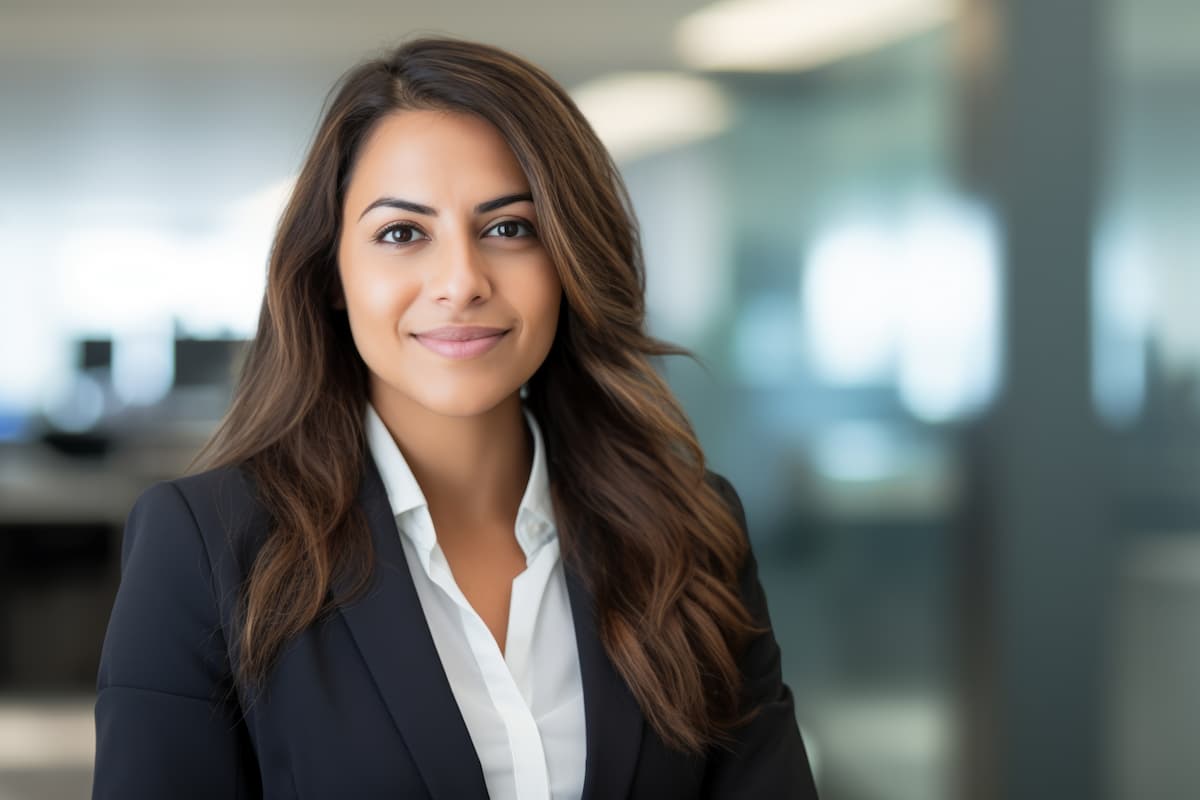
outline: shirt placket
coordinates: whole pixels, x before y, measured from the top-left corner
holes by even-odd
[[[453,577],[440,546],[434,544],[429,559],[430,577],[456,604],[468,645],[483,678],[486,690],[504,725],[513,759],[513,773],[517,798],[521,800],[549,800],[549,778],[545,754],[540,734],[527,697],[522,693],[514,674],[487,626],[462,593]],[[514,610],[521,603],[510,603],[510,626],[514,620]],[[514,582],[514,596],[522,589]]]

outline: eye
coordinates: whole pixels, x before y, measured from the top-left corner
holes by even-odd
[[[520,229],[525,228],[528,232],[525,236],[536,236],[536,232],[531,224],[523,220],[506,220],[498,223],[490,228],[489,231],[499,231],[499,238],[524,238],[520,233]]]
[[[406,223],[394,223],[383,228],[375,237],[375,241],[385,244],[399,245],[408,244],[423,238],[428,238],[420,229],[413,225]]]

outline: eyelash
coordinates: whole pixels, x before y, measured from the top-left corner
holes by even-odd
[[[416,230],[427,236],[419,227],[411,223],[403,222],[389,224],[380,230],[374,237],[375,243],[397,247],[403,247],[420,240],[414,240],[406,242],[387,242],[384,238],[394,231],[406,229]],[[537,232],[533,225],[524,219],[508,219],[499,221],[487,229],[489,231],[506,224],[515,224],[527,228],[530,236],[537,237]],[[528,238],[519,236],[510,236],[497,238],[510,239]]]

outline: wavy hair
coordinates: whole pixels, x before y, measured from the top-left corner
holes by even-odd
[[[356,500],[368,452],[363,425],[368,373],[351,337],[346,312],[331,306],[338,279],[336,255],[345,193],[360,148],[378,119],[406,109],[446,110],[478,115],[499,129],[526,174],[540,223],[539,235],[559,274],[564,295],[556,337],[544,362],[528,382],[526,402],[542,425],[563,554],[592,591],[603,646],[656,732],[672,748],[695,753],[720,740],[740,719],[738,654],[757,627],[738,594],[738,576],[749,546],[735,513],[705,479],[705,457],[686,415],[650,359],[667,355],[695,356],[688,350],[646,335],[644,306],[645,278],[639,231],[626,188],[610,155],[564,89],[539,67],[497,47],[450,38],[413,39],[348,71],[332,89],[270,250],[266,290],[255,337],[243,355],[230,408],[188,470],[237,465],[249,474],[272,523],[241,590],[233,669],[239,686],[262,686],[286,642],[338,604],[350,602],[368,586],[374,565],[373,544]],[[334,583],[348,587],[346,597],[326,597]]]

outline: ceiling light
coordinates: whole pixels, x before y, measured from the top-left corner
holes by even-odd
[[[953,0],[843,0],[837,3],[826,0],[724,0],[685,17],[676,30],[676,51],[688,66],[703,70],[742,71],[801,71],[851,55],[869,51],[948,22],[954,14]]]
[[[615,159],[628,160],[656,151],[668,149],[717,134],[728,127],[731,116],[727,101],[721,91],[709,81],[682,73],[666,72],[627,72],[611,74],[576,88],[570,93]]]

